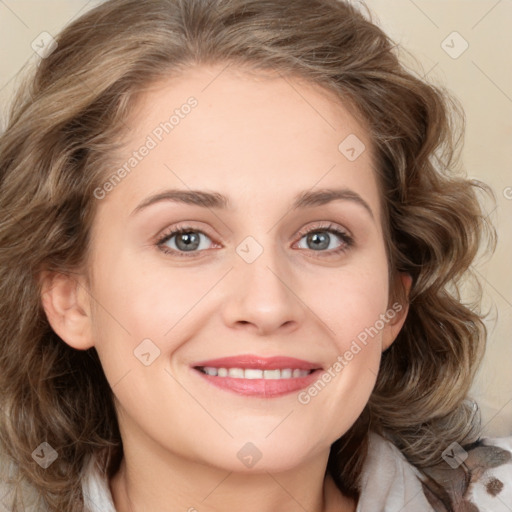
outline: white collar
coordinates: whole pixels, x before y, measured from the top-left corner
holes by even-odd
[[[374,433],[370,433],[368,453],[363,468],[361,479],[361,491],[356,512],[374,512],[378,511],[395,512],[434,512],[434,510],[426,499],[419,476],[419,471],[405,459],[403,455],[393,443]]]

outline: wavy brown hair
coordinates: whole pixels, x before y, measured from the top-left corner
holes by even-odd
[[[276,71],[284,77],[300,77],[336,95],[368,127],[374,148],[374,167],[381,187],[392,299],[404,300],[403,290],[393,285],[397,272],[407,272],[413,277],[408,317],[397,339],[383,355],[376,386],[366,408],[351,429],[332,446],[328,467],[341,491],[356,498],[370,430],[390,438],[410,462],[421,468],[439,461],[441,451],[453,441],[468,443],[478,438],[478,417],[467,395],[485,343],[486,331],[477,304],[463,304],[458,292],[461,278],[466,275],[485,237],[493,247],[496,235],[486,218],[476,192],[490,190],[482,183],[466,179],[455,164],[464,114],[446,91],[419,78],[400,63],[396,45],[364,14],[347,3],[334,0],[109,0],[81,16],[57,35],[57,47],[24,81],[11,105],[8,124],[0,139],[0,446],[11,467],[11,510],[24,510],[22,485],[33,490],[42,507],[51,511],[85,511],[80,481],[84,466],[90,455],[104,453],[104,472],[113,476],[123,452],[112,394],[95,350],[75,351],[53,332],[42,309],[40,276],[43,269],[70,274],[87,269],[90,230],[97,202],[92,192],[112,174],[114,153],[129,130],[126,121],[138,98],[151,83],[184,73],[191,65],[225,64],[257,72]],[[30,455],[43,440],[56,449],[60,457],[49,467],[42,470]]]

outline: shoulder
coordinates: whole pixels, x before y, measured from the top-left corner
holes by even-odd
[[[466,510],[472,512],[509,512],[512,508],[512,436],[500,438],[483,438],[469,446],[463,448],[455,444],[449,447],[444,456],[445,462],[429,469],[423,470],[422,484],[425,494],[432,505],[435,512],[443,512],[455,509]]]
[[[391,442],[376,434],[371,433],[368,454],[361,477],[361,492],[357,512],[373,512],[380,509],[389,512],[450,512],[457,510],[468,512],[510,512],[512,508],[512,437],[500,438],[484,438],[463,449],[458,445],[450,446],[445,455],[443,462],[429,469],[420,471],[406,460],[402,453]]]
[[[7,458],[0,450],[0,512],[9,512],[15,509],[13,504],[21,499],[23,504],[21,509],[25,512],[43,512],[48,509],[42,505],[39,497],[34,488],[23,482],[17,486],[14,482],[16,467],[15,463]],[[116,512],[109,487],[109,482],[105,475],[101,472],[98,457],[92,455],[85,463],[82,475],[82,487],[84,498],[84,507],[86,512],[95,512],[100,510],[103,512]]]
[[[363,468],[360,481],[360,495],[356,512],[374,512],[378,510],[388,512],[433,512],[434,510],[430,505],[423,491],[421,482],[419,478],[420,474],[405,458],[395,445],[386,439],[375,433],[370,433],[368,453]]]

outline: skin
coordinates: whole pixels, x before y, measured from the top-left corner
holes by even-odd
[[[388,310],[388,266],[382,229],[380,195],[372,166],[371,143],[367,131],[340,102],[318,87],[290,78],[248,74],[232,68],[202,66],[192,68],[180,77],[155,84],[147,91],[128,122],[132,130],[118,161],[125,162],[153,130],[192,95],[199,104],[158,144],[116,188],[97,204],[87,276],[46,275],[42,302],[53,329],[69,345],[80,350],[95,346],[115,396],[125,456],[110,485],[118,511],[194,510],[205,512],[232,509],[251,511],[354,511],[356,503],[341,494],[325,472],[330,445],[348,430],[364,408],[374,387],[381,354],[395,339],[406,317],[407,305],[307,404],[299,403],[296,392],[281,397],[265,398],[243,396],[211,386],[190,367],[197,361],[241,354],[283,355],[320,363],[325,370],[349,349],[353,340]],[[224,210],[162,200],[132,215],[132,211],[149,196],[170,188],[216,191],[228,196],[233,208]],[[165,254],[154,240],[176,224],[185,222],[204,233],[193,257]],[[354,200],[347,200],[291,211],[292,199],[302,191],[344,187],[358,194],[370,207],[372,214]],[[328,249],[319,250],[299,232],[330,224],[349,233],[355,243],[337,255],[333,253],[344,241],[331,232]],[[355,134],[367,147],[355,161],[349,161],[337,148],[349,134]],[[161,354],[147,367],[134,356],[134,349],[147,337],[159,348]],[[264,252],[249,264],[235,250],[248,235],[255,239]],[[250,469],[236,455],[248,441],[261,451],[261,459]],[[165,245],[179,252],[176,236]],[[403,275],[402,282],[407,290],[411,281]]]

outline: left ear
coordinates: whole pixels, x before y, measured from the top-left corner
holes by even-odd
[[[406,319],[409,308],[409,300],[408,302],[409,293],[412,283],[412,276],[406,273],[400,273],[396,278],[402,282],[395,285],[398,286],[402,286],[404,293],[399,295],[403,297],[402,301],[397,301],[389,306],[388,312],[394,311],[395,315],[389,320],[384,329],[382,339],[382,350],[383,352],[389,348],[398,335]]]

